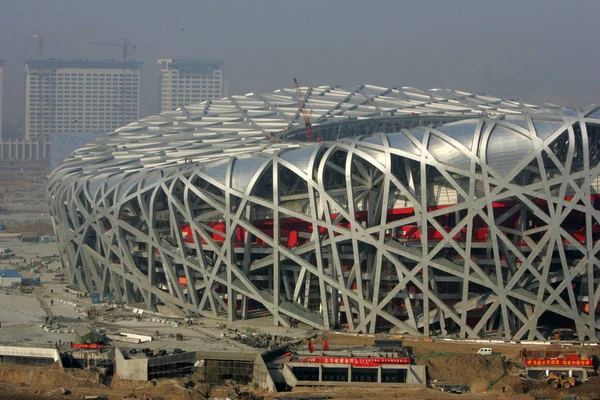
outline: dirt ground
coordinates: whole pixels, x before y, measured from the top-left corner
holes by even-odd
[[[48,181],[47,176],[50,171],[49,165],[43,163],[27,162],[6,162],[0,162],[0,211],[0,223],[5,226],[4,232],[41,232],[49,234],[53,231],[50,222],[48,211],[48,203],[46,191],[46,186]]]
[[[110,400],[127,398],[138,399],[144,394],[155,400],[195,400],[203,398],[199,392],[192,389],[185,389],[183,381],[171,379],[147,382],[122,381],[116,376],[108,385],[98,384],[98,374],[89,371],[73,370],[62,370],[55,368],[0,364],[0,399],[18,399],[27,400],[47,398],[62,399],[82,398],[86,396],[105,396]],[[328,397],[340,399],[406,398],[424,400],[458,399],[456,395],[445,394],[429,389],[351,388],[309,388],[303,387],[287,393],[256,393],[268,399],[281,398],[303,398]],[[459,397],[466,400],[479,399],[533,399],[529,395],[511,393],[490,392],[492,393],[463,395]],[[232,387],[220,387],[213,390],[211,397],[225,398],[231,394]],[[71,391],[71,395],[62,395],[61,388]]]
[[[422,355],[430,353],[442,353],[475,354],[481,347],[491,347],[494,353],[500,353],[508,359],[514,359],[518,358],[521,350],[525,347],[529,350],[540,350],[566,352],[579,352],[600,357],[600,346],[591,347],[587,346],[562,345],[556,344],[543,346],[539,345],[529,347],[522,345],[500,344],[489,344],[473,343],[456,341],[452,342],[440,341],[427,341],[420,337],[392,335],[385,335],[377,335],[377,339],[394,340],[401,340],[404,346],[412,347],[413,354],[418,355]],[[329,346],[352,346],[356,347],[367,346],[372,346],[376,338],[372,335],[341,334],[335,333],[325,333],[317,336],[313,342],[317,350],[326,338]]]
[[[144,394],[155,400],[194,400],[202,398],[199,393],[185,389],[181,381],[170,379],[164,379],[159,381],[143,382],[121,381],[117,376],[107,385],[99,383],[99,377],[97,373],[84,370],[63,370],[56,366],[48,367],[0,364],[0,399],[39,399],[46,398],[65,399],[82,398],[86,396],[104,396],[110,400],[128,398],[138,399]],[[63,388],[72,393],[66,395],[61,394]]]
[[[296,389],[289,393],[280,393],[275,397],[284,399],[289,398],[301,398],[305,399],[316,398],[328,398],[346,400],[402,399],[429,400],[473,400],[477,399],[488,400],[515,399],[516,400],[532,400],[535,398],[528,394],[522,394],[493,392],[482,394],[465,394],[459,395],[444,393],[430,389],[418,388],[420,389],[381,389],[373,388],[367,389],[353,387],[350,391],[348,388],[314,388],[304,387],[301,389]]]
[[[35,233],[54,234],[53,226],[49,223],[42,223],[44,224],[26,225],[24,226],[10,227],[3,231],[7,233]]]
[[[554,390],[546,382],[525,381],[516,375],[523,371],[516,367],[520,362],[520,351],[525,347],[521,345],[490,344],[486,345],[471,343],[432,341],[426,341],[418,337],[383,335],[378,335],[377,339],[394,339],[403,341],[403,345],[412,347],[415,358],[415,364],[427,366],[428,380],[435,382],[470,384],[472,393],[468,395],[464,394],[459,396],[441,393],[430,389],[423,389],[407,393],[394,389],[395,394],[417,399],[443,399],[447,398],[458,399],[502,399],[506,398],[525,399],[541,398],[550,399],[560,399],[566,394],[577,395],[580,399],[600,399],[600,377],[594,377],[570,390]],[[320,334],[313,342],[317,350],[326,339],[330,347],[341,346],[361,347],[374,345],[375,337],[371,335],[349,335],[332,333]],[[324,396],[331,396],[337,399],[365,399],[373,397],[378,394],[377,390],[352,388],[351,392],[345,389],[324,389]],[[527,350],[539,350],[569,352],[575,352],[600,357],[600,348],[585,346],[548,345],[531,347]],[[493,352],[503,356],[507,364],[508,375],[500,379],[503,374],[502,361],[500,357],[489,358],[475,355],[480,347],[492,347]],[[291,392],[300,396],[305,392],[305,387]],[[488,384],[497,380],[499,379],[488,392]],[[380,394],[387,393],[381,388]],[[526,393],[522,393],[524,386]]]
[[[23,162],[14,162],[10,164],[5,163],[0,163],[0,173],[2,177],[0,188],[0,206],[8,209],[12,212],[25,212],[45,209],[47,204],[46,194],[47,176],[50,172],[49,166],[43,163]]]
[[[487,388],[490,382],[498,379],[503,373],[501,358],[487,358],[474,355],[480,347],[492,347],[494,352],[499,353],[507,360],[518,360],[522,345],[486,345],[469,343],[429,342],[416,337],[381,335],[377,338],[402,340],[405,346],[411,346],[416,357],[414,363],[427,366],[429,381],[471,384],[472,393],[458,396],[424,388],[406,389],[342,387],[336,388],[327,387],[317,388],[299,387],[288,393],[258,393],[266,398],[303,398],[328,397],[339,399],[407,398],[424,400],[459,399],[532,399],[536,398],[559,399],[566,394],[576,395],[581,399],[600,399],[600,377],[591,378],[588,382],[568,391],[551,389],[545,382],[525,382],[515,375],[519,372],[509,367],[509,374],[496,382],[488,392]],[[102,395],[110,399],[137,398],[145,393],[155,400],[159,399],[170,400],[180,399],[193,400],[202,398],[198,391],[185,389],[183,380],[165,379],[146,383],[123,381],[116,377],[106,384],[100,384],[98,374],[88,371],[0,364],[0,399],[30,400],[44,398],[81,398],[86,395]],[[3,179],[0,185],[0,206],[10,212],[0,217],[20,223],[18,227],[9,227],[5,232],[51,232],[52,228],[47,219],[47,203],[45,190],[48,170],[45,165],[0,165],[0,175]],[[373,345],[375,338],[369,335],[348,335],[328,333],[320,335],[313,341],[317,350],[326,338],[330,347],[340,346],[357,347]],[[556,350],[566,352],[578,351],[600,357],[600,347],[555,346],[535,346],[535,349]],[[213,397],[227,398],[232,387],[224,387],[213,390]],[[71,396],[63,396],[61,393],[61,388],[74,392]],[[27,225],[23,222],[39,219],[38,225]],[[168,329],[159,325],[160,331]],[[522,393],[525,385],[527,393]]]
[[[487,390],[490,381],[496,381],[503,373],[501,357],[484,357],[473,354],[482,345],[455,343],[429,343],[420,338],[402,338],[405,345],[412,346],[416,356],[414,363],[427,366],[430,381],[471,384],[472,394],[455,395],[424,388],[326,387],[299,387],[288,393],[256,393],[268,399],[281,398],[327,398],[342,399],[407,398],[421,400],[466,399],[561,399],[565,394],[576,395],[580,399],[600,399],[600,377],[595,377],[571,390],[555,390],[544,382],[522,381],[509,364],[509,374],[495,383],[491,390]],[[165,379],[148,382],[121,381],[117,375],[102,385],[97,373],[83,370],[64,370],[55,366],[46,367],[0,364],[0,399],[31,400],[45,398],[80,398],[93,395],[104,396],[110,400],[127,398],[138,399],[144,394],[155,400],[173,400],[177,399],[194,400],[203,398],[199,391],[185,388],[185,380]],[[373,344],[374,338],[369,336],[341,335],[326,333],[318,336],[314,341],[317,350],[326,338],[331,346],[360,346]],[[518,357],[520,346],[493,346],[494,350],[509,358]],[[232,392],[232,387],[220,387],[213,390],[212,397],[225,398]],[[72,391],[71,395],[64,397],[61,393],[61,388]],[[577,350],[570,345],[569,351]],[[526,393],[522,393],[525,385]]]

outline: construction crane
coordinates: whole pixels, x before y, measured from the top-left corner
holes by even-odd
[[[122,50],[122,61],[125,62],[129,60],[130,50],[132,52],[136,50],[136,45],[134,44],[129,43],[128,39],[123,37],[122,42],[123,43],[109,42],[93,42],[90,44],[97,45],[101,45],[115,47],[120,47]]]
[[[307,113],[305,105],[304,97],[302,95],[300,91],[300,87],[295,77],[293,78],[296,91],[297,101],[298,99],[305,123],[306,135],[306,142],[310,142],[314,140],[314,138],[311,121],[312,115],[312,110],[308,113]]]
[[[129,42],[127,38],[123,38],[122,43],[110,42],[93,42],[90,44],[97,45],[101,45],[115,47],[120,47],[122,50],[122,58],[123,66],[122,75],[119,81],[120,87],[120,110],[121,124],[124,125],[128,123],[127,119],[126,104],[126,98],[129,93],[127,92],[125,80],[125,76],[127,72],[127,62],[129,61],[130,53],[136,50],[136,45]]]
[[[25,37],[28,39],[36,39],[38,42],[38,75],[39,85],[37,105],[38,109],[38,121],[39,135],[44,135],[44,105],[45,75],[43,71],[45,38],[55,36],[65,36],[83,32],[89,32],[92,30],[81,30],[79,31],[75,31],[59,33],[42,33],[36,30],[32,35]]]
[[[38,136],[44,136],[44,107],[45,75],[43,71],[44,53],[45,38],[49,36],[60,36],[60,33],[54,33],[50,34],[37,32],[34,33],[26,38],[29,39],[36,39],[38,42],[38,81],[39,85],[38,89],[37,108],[37,120]]]
[[[89,30],[84,30],[80,31],[76,31],[57,33],[43,33],[36,31],[32,34],[26,37],[28,39],[36,39],[38,42],[38,56],[40,60],[43,60],[44,52],[45,40],[47,37],[58,36],[65,36],[74,34],[82,32],[89,32]]]

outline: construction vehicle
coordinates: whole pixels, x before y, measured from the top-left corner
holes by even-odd
[[[547,382],[552,385],[554,389],[562,388],[569,389],[575,386],[576,382],[574,377],[569,377],[564,374],[559,375],[555,373],[550,373],[547,378]]]
[[[555,329],[552,331],[552,335],[553,339],[560,340],[573,340],[574,338],[574,333],[572,329],[564,328],[558,328],[560,329]]]

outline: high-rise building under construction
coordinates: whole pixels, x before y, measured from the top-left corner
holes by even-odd
[[[199,60],[177,59],[164,58],[166,59],[158,59],[159,71],[160,98],[159,105],[160,112],[164,112],[173,110],[181,106],[196,103],[207,100],[218,99],[227,96],[227,81],[224,80],[222,67],[223,62],[219,60]]]
[[[0,141],[2,138],[2,115],[3,117],[2,110],[3,90],[2,84],[3,74],[3,68],[4,60],[0,60]]]
[[[48,59],[50,60],[28,60],[25,64],[26,92],[26,122],[25,131],[26,139],[47,138],[53,134],[70,132],[87,133],[109,132],[139,118],[140,76],[141,62],[133,61],[126,62],[110,60],[101,61]]]

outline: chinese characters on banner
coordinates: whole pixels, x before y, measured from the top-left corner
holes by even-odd
[[[585,360],[580,360],[558,359],[526,359],[525,362],[525,366],[560,366],[583,367],[592,367],[593,363],[591,359]]]

